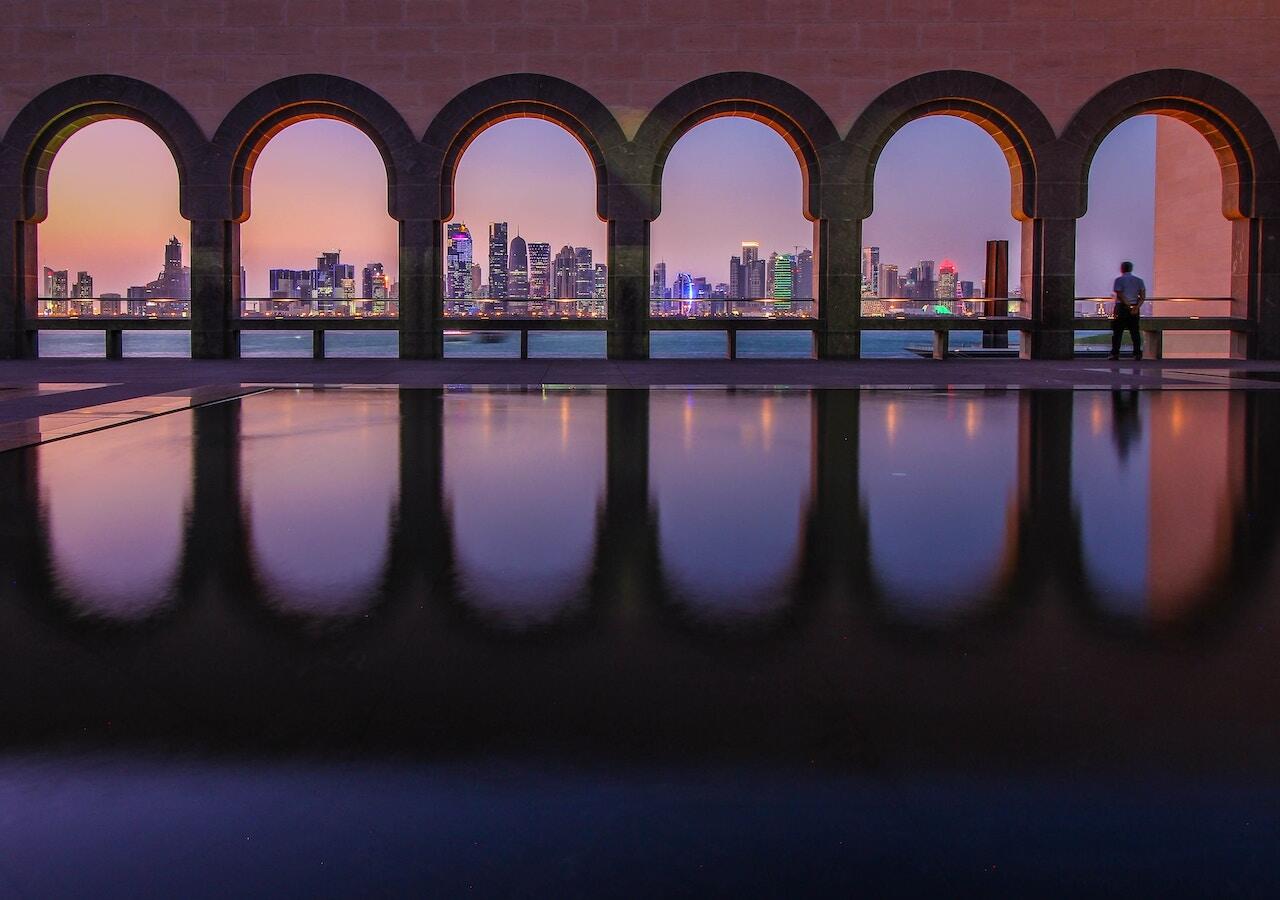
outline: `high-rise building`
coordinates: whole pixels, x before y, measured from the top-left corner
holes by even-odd
[[[77,278],[75,283],[71,288],[71,297],[77,299],[90,299],[94,297],[93,284],[93,277],[87,272],[81,271],[77,273]]]
[[[482,279],[482,268],[477,264],[473,264],[470,269],[470,293],[468,296],[472,298],[480,298],[483,284]]]
[[[867,294],[874,293],[878,288],[880,277],[880,248],[874,246],[862,247],[861,281],[862,285],[862,293]]]
[[[689,273],[679,272],[676,276],[672,286],[672,299],[683,300],[694,299],[693,282],[693,278]]]
[[[68,270],[56,270],[44,266],[43,273],[41,295],[46,298],[55,299],[68,299]]]
[[[385,272],[383,262],[370,262],[362,269],[362,287],[360,296],[367,299],[387,299],[389,292],[389,279]]]
[[[744,292],[744,278],[742,262],[740,256],[731,256],[729,264],[728,297],[735,299],[745,296]]]
[[[269,269],[269,297],[277,299],[308,299],[312,297],[315,287],[315,270]]]
[[[593,293],[592,295],[595,300],[606,300],[608,295],[608,267],[604,264],[595,264],[593,275]]]
[[[798,253],[794,258],[792,277],[793,289],[793,296],[798,299],[813,299],[814,295],[813,286],[813,252],[807,249]]]
[[[575,297],[582,299],[588,299],[593,296],[595,278],[592,257],[592,249],[583,247],[574,248],[576,267]]]
[[[473,241],[468,227],[463,223],[449,223],[447,230],[447,242],[446,297],[450,299],[468,299],[475,296],[471,288],[471,269],[473,262]]]
[[[572,246],[564,245],[556,255],[553,262],[552,279],[553,298],[558,299],[572,299],[576,297],[577,283],[577,260],[575,250]]]
[[[129,299],[146,300],[157,299],[190,300],[190,270],[182,265],[182,243],[173,235],[166,245],[164,253],[164,266],[157,279],[142,286],[131,286],[127,292]]]
[[[773,258],[773,282],[770,296],[778,300],[790,300],[793,296],[793,257],[786,254],[775,254]]]
[[[518,235],[511,240],[508,258],[508,298],[515,300],[527,300],[530,294],[529,273],[529,267],[527,245],[523,238]]]
[[[506,222],[496,222],[489,225],[489,249],[488,253],[489,299],[505,299],[508,294],[508,227]]]
[[[650,298],[657,299],[661,299],[665,298],[667,289],[667,267],[665,262],[659,262],[654,266],[653,271]]]
[[[880,279],[878,291],[878,296],[882,298],[894,298],[899,296],[899,282],[898,267],[890,264],[882,264],[880,271]]]
[[[754,241],[748,242],[744,241],[741,246],[741,263],[745,266],[749,266],[759,259],[759,243]]]
[[[956,300],[958,284],[957,280],[958,274],[956,265],[950,259],[944,259],[937,269],[937,277],[935,285],[934,298],[942,300]]]
[[[740,279],[740,285],[746,298],[757,299],[765,297],[767,293],[767,263],[759,258],[759,243],[752,241],[742,242],[741,264],[743,269]]]
[[[552,297],[551,282],[551,244],[532,242],[527,244],[529,275],[529,300],[545,300]]]

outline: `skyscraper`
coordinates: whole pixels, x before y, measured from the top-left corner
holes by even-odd
[[[78,299],[90,299],[94,297],[93,284],[93,278],[87,271],[78,271],[76,282],[71,288],[71,297]]]
[[[806,249],[797,254],[794,259],[792,276],[793,288],[793,296],[798,299],[813,299],[814,295],[813,288],[813,254],[811,250]]]
[[[566,245],[555,255],[553,266],[553,297],[557,299],[572,299],[576,297],[577,270],[577,261],[575,251],[572,246]]]
[[[449,223],[447,231],[447,256],[446,297],[452,299],[468,299],[474,297],[471,285],[470,273],[473,262],[473,241],[468,227],[463,223]]]
[[[880,279],[880,248],[875,246],[862,247],[862,258],[861,273],[862,293],[869,294],[876,292],[878,288]]]
[[[592,249],[583,247],[575,248],[576,276],[575,294],[577,298],[588,299],[593,296],[595,279],[592,258]]]
[[[379,262],[370,262],[362,269],[362,284],[361,297],[368,299],[386,299],[389,292],[389,280],[386,276],[383,263]]]
[[[740,256],[731,256],[729,264],[728,297],[732,299],[736,299],[745,296],[744,291],[744,270]]]
[[[68,270],[55,270],[46,266],[43,270],[43,281],[41,293],[43,297],[54,299],[68,299]]]
[[[593,298],[596,300],[606,300],[608,289],[608,267],[604,264],[595,264],[593,275]]]
[[[793,296],[793,257],[786,254],[775,254],[773,264],[773,282],[771,296],[778,300],[790,300]]]
[[[653,271],[651,289],[651,298],[657,299],[661,299],[665,298],[667,289],[667,267],[665,262],[659,262],[654,266]]]
[[[489,299],[505,299],[508,294],[508,227],[506,222],[494,222],[489,227],[489,252],[488,256],[489,276]]]
[[[766,296],[767,277],[765,260],[759,259],[759,242],[748,241],[742,243],[742,254],[741,258],[743,273],[740,277],[741,285],[744,291],[743,296],[753,299],[758,299]]]
[[[958,275],[956,264],[947,258],[938,266],[934,297],[941,300],[953,300],[957,297]]]
[[[523,238],[518,235],[511,240],[508,258],[508,298],[515,300],[527,300],[530,294],[529,273],[529,267],[527,245]]]
[[[899,296],[899,282],[898,267],[890,264],[883,264],[880,270],[880,281],[878,289],[878,296],[882,298],[894,298]]]
[[[551,298],[551,245],[547,243],[532,242],[527,244],[529,279],[529,290],[528,295],[531,300],[545,300]]]
[[[678,272],[672,286],[672,299],[686,300],[694,298],[693,289],[693,281],[692,277],[689,273]]]
[[[477,264],[473,264],[470,268],[470,293],[468,296],[472,298],[481,298],[482,282],[482,268]]]

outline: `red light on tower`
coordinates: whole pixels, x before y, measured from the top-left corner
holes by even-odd
[[[938,270],[939,274],[957,274],[958,269],[955,263],[949,259],[944,259],[939,265]]]

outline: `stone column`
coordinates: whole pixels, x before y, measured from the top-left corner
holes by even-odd
[[[0,244],[0,359],[33,358],[38,354],[37,335],[26,330],[25,320],[36,316],[39,287],[36,257],[36,225],[25,221],[9,221],[5,239]]]
[[[602,605],[641,605],[659,591],[660,569],[656,515],[649,497],[649,390],[608,390],[606,397],[606,485],[604,502],[597,517],[597,539],[591,579],[593,598]]]
[[[1275,219],[1254,219],[1232,220],[1232,315],[1246,318],[1255,325],[1256,331],[1242,339],[1233,338],[1232,345],[1233,354],[1253,359],[1280,359],[1280,230]]]
[[[442,238],[444,225],[440,219],[406,219],[399,222],[399,353],[401,359],[440,359],[443,355],[443,330],[444,276]]]
[[[240,277],[239,224],[225,219],[196,219],[191,221],[191,350],[193,359],[225,359],[239,357],[239,348],[236,321],[239,317]]]
[[[819,314],[816,336],[816,355],[822,359],[857,359],[860,353],[861,283],[861,237],[862,221],[858,219],[841,220],[821,219],[814,224],[816,257],[815,290]]]
[[[1048,359],[1071,359],[1074,352],[1074,334],[1071,323],[1074,317],[1076,218],[1037,218],[1022,222],[1022,275],[1021,280],[1023,301],[1031,304],[1031,319],[1037,327],[1029,342],[1025,341],[1020,354],[1025,358]]]
[[[610,323],[607,339],[607,354],[609,359],[626,360],[647,359],[649,354],[650,222],[642,218],[630,218],[624,220],[610,219],[607,228],[608,303]]]

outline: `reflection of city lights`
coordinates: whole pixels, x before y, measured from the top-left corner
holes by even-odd
[[[891,402],[886,405],[886,415],[885,424],[886,434],[891,444],[895,440],[898,427],[898,410],[896,402]]]
[[[760,414],[760,422],[762,433],[762,444],[763,448],[767,453],[771,448],[771,441],[774,424],[774,415],[773,398],[769,397],[762,398]]]
[[[691,450],[694,412],[694,402],[692,394],[686,395],[683,413],[683,437],[684,449],[687,451]]]
[[[1185,424],[1185,412],[1182,397],[1175,393],[1172,402],[1170,416],[1170,425],[1172,433],[1174,437],[1179,437]]]
[[[1095,397],[1091,406],[1090,415],[1091,432],[1093,437],[1097,437],[1102,434],[1104,426],[1104,415],[1103,402],[1100,397]]]
[[[974,401],[970,401],[966,404],[965,417],[965,432],[967,437],[971,439],[975,437],[978,431],[980,417],[978,404]]]
[[[560,401],[561,448],[562,452],[568,450],[570,426],[570,399],[568,395],[563,395]]]

